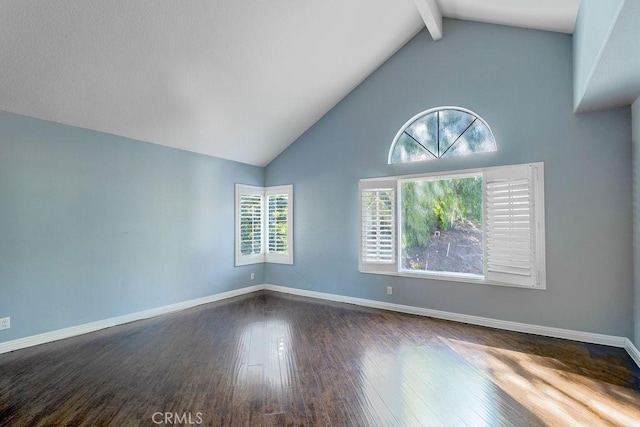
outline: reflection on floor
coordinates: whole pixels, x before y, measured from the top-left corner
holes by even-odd
[[[0,424],[15,426],[54,425],[155,425],[159,424],[246,425],[381,425],[505,426],[566,425],[640,425],[640,373],[624,350],[517,333],[266,292],[262,292],[0,356]]]

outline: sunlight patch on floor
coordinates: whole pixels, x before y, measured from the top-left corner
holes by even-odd
[[[494,383],[534,414],[546,423],[553,425],[603,425],[640,426],[640,393],[624,387],[604,381],[597,381],[581,375],[576,367],[567,366],[554,358],[529,354],[517,351],[442,337],[441,340],[463,357],[472,358],[476,366],[481,366]],[[618,396],[615,400],[602,391]]]

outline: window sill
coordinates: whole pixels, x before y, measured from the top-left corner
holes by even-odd
[[[234,266],[237,267],[249,265],[260,264],[264,263],[264,260],[262,259],[259,259],[255,260],[240,260],[235,262]]]
[[[293,265],[293,260],[291,259],[277,260],[269,260],[262,259],[258,260],[246,261],[241,261],[235,262],[234,266],[239,267],[248,265],[263,264],[274,264]]]
[[[433,274],[435,273],[424,273],[405,271],[395,272],[397,271],[366,271],[360,270],[360,273],[371,274],[384,275],[410,278],[428,280],[445,281],[461,283],[467,283],[484,285],[519,288],[522,289],[546,290],[546,287],[542,287],[524,286],[512,284],[484,280],[483,276],[470,275]]]

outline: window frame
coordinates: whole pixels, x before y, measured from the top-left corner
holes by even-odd
[[[474,154],[492,153],[497,151],[497,143],[492,130],[488,123],[478,114],[471,110],[463,107],[453,106],[439,106],[423,111],[415,115],[406,122],[397,132],[392,142],[387,158],[387,164],[393,164],[416,163],[431,161],[445,158],[444,155],[457,141],[457,140],[441,154],[439,153],[436,155],[425,147],[422,147],[433,156],[432,158],[408,160],[400,162],[396,162],[392,161],[396,147],[401,137],[415,122],[424,117],[434,114],[438,114],[438,139],[440,135],[440,117],[439,113],[445,111],[459,111],[469,116],[473,117],[473,121],[458,137],[459,139],[475,121],[479,121],[488,131],[490,138],[496,149],[484,151],[474,151],[465,155]],[[422,145],[417,139],[415,142]],[[460,155],[449,156],[456,157]]]
[[[264,187],[235,183],[235,214],[234,235],[235,253],[234,266],[241,266],[262,263],[293,264],[293,185],[287,185]],[[242,195],[256,195],[260,196],[261,204],[260,217],[261,231],[261,251],[257,254],[250,254],[246,255],[241,253],[241,208],[240,203]],[[269,252],[269,207],[268,200],[269,196],[277,195],[286,194],[288,199],[287,206],[287,253],[273,253]]]
[[[430,174],[420,174],[419,176],[399,177],[397,179],[398,192],[397,197],[397,204],[399,205],[402,199],[402,184],[406,182],[415,181],[431,181],[446,180],[458,178],[466,178],[479,176],[483,177],[482,194],[483,196],[481,201],[482,205],[483,219],[483,236],[484,234],[484,197],[485,189],[483,172],[457,171],[444,174],[441,172]],[[441,278],[445,280],[452,280],[463,279],[474,282],[478,280],[483,282],[485,274],[483,270],[483,275],[479,275],[470,273],[450,272],[442,272],[430,270],[424,271],[404,269],[400,262],[397,269],[400,274],[416,274],[420,276],[426,275]],[[398,235],[398,239],[402,239],[402,225],[403,219],[402,214],[402,210],[398,209],[397,225]],[[401,260],[402,251],[402,247],[397,247],[397,258]],[[483,267],[484,265],[484,259],[486,255],[486,246],[483,241]]]
[[[360,244],[359,269],[360,273],[378,274],[394,276],[490,285],[542,290],[546,290],[545,225],[544,186],[544,162],[511,165],[450,171],[361,179],[358,192],[360,233],[362,233],[362,206],[361,199],[362,189],[393,185],[396,199],[395,204],[396,208],[395,223],[396,253],[395,262],[382,268],[377,264],[370,263],[366,266],[362,260],[362,240]],[[402,219],[400,210],[402,182],[425,179],[437,180],[481,175],[483,179],[483,217],[482,221],[483,237],[483,276],[473,274],[449,272],[419,271],[403,269],[400,262],[402,255]],[[510,283],[487,279],[487,250],[486,191],[485,172],[505,170],[509,168],[522,167],[531,167],[532,175],[532,201],[535,212],[533,233],[535,233],[534,256],[535,269],[533,285],[526,285]]]

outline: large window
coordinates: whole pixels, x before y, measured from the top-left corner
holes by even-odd
[[[236,243],[235,266],[266,262],[292,264],[293,260],[292,222],[293,214],[293,190],[292,185],[265,188],[246,185],[236,184]]]
[[[426,177],[402,180],[400,197],[402,248],[400,269],[407,271],[439,272],[479,276],[483,275],[482,191],[482,174],[475,174],[470,176],[448,177]]]
[[[545,289],[543,163],[536,163],[456,172],[360,180],[361,214],[361,246],[360,271],[365,272],[414,276]]]

